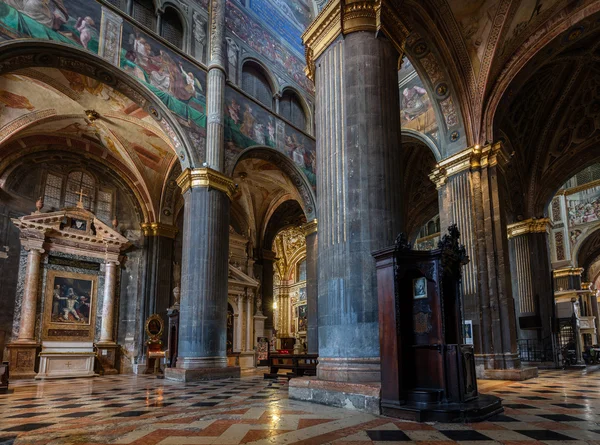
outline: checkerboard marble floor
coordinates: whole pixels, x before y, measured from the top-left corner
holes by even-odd
[[[41,382],[19,382],[11,385],[12,393],[0,396],[0,444],[134,444],[138,445],[231,444],[322,444],[351,445],[411,443],[426,445],[459,443],[466,444],[496,443],[521,445],[563,443],[600,445],[600,372],[597,367],[581,371],[541,371],[538,379],[522,382],[479,381],[480,391],[501,396],[506,412],[485,422],[473,424],[420,424],[301,402],[287,400],[287,380],[265,381],[261,376],[253,375],[234,380],[206,382],[183,385],[145,376],[120,376]]]

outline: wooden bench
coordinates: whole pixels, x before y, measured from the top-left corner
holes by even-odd
[[[268,359],[270,372],[264,374],[264,379],[273,379],[278,378],[280,369],[287,370],[291,370],[286,375],[288,379],[295,377],[310,376],[315,376],[318,362],[318,354],[270,354]]]

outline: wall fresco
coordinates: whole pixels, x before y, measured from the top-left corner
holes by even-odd
[[[277,150],[289,157],[303,171],[314,188],[316,184],[316,160],[315,143],[313,139],[271,114],[259,105],[255,103],[242,94],[233,89],[226,89],[226,96],[225,137],[227,153],[227,162],[233,162],[236,155],[246,148],[258,145],[268,146]]]
[[[301,37],[304,27],[295,17],[289,5],[285,4],[275,5],[280,7],[273,7],[271,1],[267,0],[250,0],[250,9],[263,21],[270,27],[295,50],[302,55],[304,51]]]
[[[570,227],[577,225],[581,225],[586,224],[600,220],[600,187],[593,187],[574,194],[572,194],[567,196],[567,207],[569,223]]]

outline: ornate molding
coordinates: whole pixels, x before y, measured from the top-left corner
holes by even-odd
[[[567,267],[569,268],[557,269],[553,270],[553,274],[554,278],[566,277],[571,276],[580,276],[584,273],[584,268]]]
[[[218,190],[226,194],[231,200],[235,191],[236,187],[232,179],[215,170],[208,168],[188,169],[187,167],[177,179],[177,183],[182,190],[182,193],[186,193],[190,188],[198,188],[203,187]]]
[[[553,225],[550,218],[532,218],[527,220],[521,221],[507,226],[507,233],[509,239],[519,236],[532,233],[549,233]]]
[[[302,228],[306,237],[318,232],[318,223],[317,218],[313,220],[308,222],[302,226]]]
[[[304,33],[302,37],[306,49],[305,51],[307,66],[305,70],[307,77],[314,81],[315,61],[330,45],[338,36],[360,31],[368,31],[376,33],[383,32],[392,42],[401,56],[404,52],[404,43],[410,32],[402,21],[399,9],[398,0],[331,0]]]
[[[509,162],[512,154],[508,153],[502,142],[498,142],[482,147],[478,145],[468,148],[439,162],[429,177],[435,183],[438,190],[447,183],[448,178],[464,171],[497,166],[503,169]]]
[[[174,226],[161,223],[142,223],[141,226],[144,236],[162,236],[173,239],[175,238],[178,232],[178,228]]]

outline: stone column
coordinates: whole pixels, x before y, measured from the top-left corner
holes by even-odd
[[[437,184],[440,200],[440,210],[442,228],[456,222],[461,233],[461,241],[465,246],[470,259],[469,265],[465,268],[463,282],[464,300],[463,315],[464,319],[473,321],[477,377],[497,379],[520,380],[537,376],[537,368],[522,368],[517,350],[516,317],[509,270],[507,229],[505,220],[503,192],[499,179],[510,157],[499,143],[483,147],[477,146],[467,149],[440,162],[430,177]]]
[[[549,218],[537,219],[534,218],[512,224],[507,227],[509,242],[512,284],[517,316],[517,325],[520,339],[532,339],[551,344],[552,327],[554,316],[554,297],[552,285],[552,274],[548,239],[552,224]]]
[[[105,265],[105,281],[103,301],[100,343],[114,343],[113,335],[114,321],[114,310],[115,294],[117,278],[117,270],[119,263],[118,261],[107,261]]]
[[[600,344],[600,313],[598,301],[597,290],[594,290],[590,298],[592,314],[595,318],[596,335],[595,344]]]
[[[318,242],[317,219],[308,223],[303,227],[306,237],[306,282],[307,304],[307,352],[310,354],[318,354],[318,302],[317,298],[318,292],[318,257],[317,244]]]
[[[41,239],[39,243],[30,243],[24,244],[24,249],[28,250],[27,262],[23,296],[21,304],[21,313],[17,343],[36,343],[35,327],[37,314],[37,309],[38,293],[40,277],[40,269],[41,257],[44,252],[42,245],[43,241]]]
[[[243,316],[244,312],[243,307],[243,296],[239,294],[236,298],[236,302],[238,310],[238,312],[235,317],[236,321],[236,345],[238,347],[233,350],[237,352],[244,350],[243,333]]]
[[[244,350],[249,351],[253,350],[253,314],[254,316],[253,300],[254,300],[252,295],[247,295],[246,300],[246,340]]]
[[[318,205],[319,225],[318,248],[319,261],[318,292],[318,347],[319,351],[318,378],[327,381],[350,382],[375,382],[380,380],[379,337],[375,263],[370,252],[392,245],[402,226],[402,204],[400,168],[400,103],[397,74],[402,44],[406,34],[392,1],[334,1],[329,2],[317,20],[303,36],[307,51],[308,74],[314,77],[317,101],[315,113],[317,148],[319,201]],[[393,29],[386,28],[386,23],[392,23]]]
[[[43,246],[44,238],[35,239],[21,239],[21,244],[24,250],[28,251],[25,269],[23,296],[22,295],[18,338],[7,345],[9,353],[10,373],[10,379],[27,379],[36,377],[35,367],[39,345],[36,337],[35,328],[37,313],[38,292],[40,283],[40,269],[41,259],[44,252]]]
[[[261,253],[262,283],[261,285],[263,314],[266,316],[264,328],[265,330],[264,335],[271,338],[275,322],[274,317],[273,303],[274,303],[273,295],[274,289],[274,263],[277,255],[272,250],[263,249]]]

